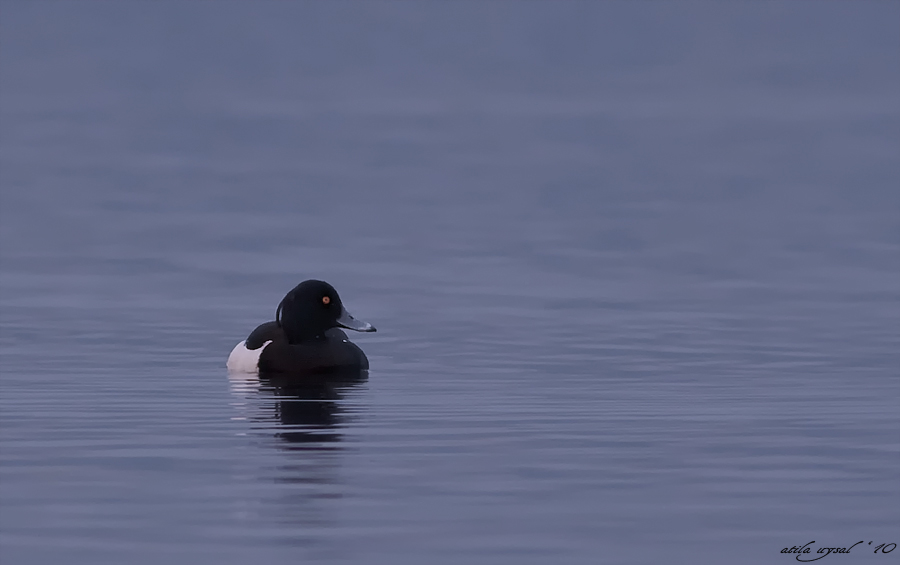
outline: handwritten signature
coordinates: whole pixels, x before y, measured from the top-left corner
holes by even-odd
[[[815,552],[819,557],[812,557],[813,553],[811,546],[817,542],[812,541],[802,546],[796,546],[782,549],[780,553],[785,554],[795,554],[796,561],[805,562],[816,561],[832,554],[847,554],[856,546],[865,542],[860,541],[848,547],[820,547]],[[886,554],[891,552],[897,547],[896,543],[883,543],[875,547],[874,553],[881,553]],[[869,541],[867,545],[871,546],[873,542]],[[805,558],[808,554],[811,558]]]

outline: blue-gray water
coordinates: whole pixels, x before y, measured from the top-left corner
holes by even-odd
[[[895,564],[900,553],[873,555],[867,544],[900,541],[900,2],[615,3],[611,2],[238,3],[198,2],[4,2],[0,8],[0,268],[0,399],[0,558],[3,564],[244,563],[407,564],[792,563],[781,549],[815,540],[814,548],[867,543],[824,563]],[[298,281],[315,277],[334,283],[352,314],[378,326],[379,333],[353,336],[372,361],[369,381],[294,399],[226,375],[225,357]]]

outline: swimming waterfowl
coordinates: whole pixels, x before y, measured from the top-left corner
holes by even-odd
[[[259,325],[244,341],[237,344],[228,358],[227,369],[232,372],[271,374],[318,374],[336,371],[350,371],[367,370],[369,366],[367,358],[361,349],[350,341],[340,327],[362,332],[373,332],[377,330],[371,324],[355,319],[348,313],[335,289],[327,282],[316,280],[306,280],[288,292],[276,309],[276,319]]]

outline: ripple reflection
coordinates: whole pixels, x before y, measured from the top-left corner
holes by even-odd
[[[368,380],[368,371],[351,372],[321,376],[304,377],[302,381],[293,376],[273,375],[242,375],[228,374],[232,393],[240,399],[233,404],[243,413],[235,419],[248,420],[252,432],[269,434],[283,442],[280,447],[286,450],[327,450],[335,448],[334,443],[343,439],[340,429],[350,421],[353,411],[345,397],[348,391]]]

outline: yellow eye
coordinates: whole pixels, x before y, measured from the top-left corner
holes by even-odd
[[[323,296],[322,301],[322,303],[326,305],[330,304],[331,300],[329,296],[325,295],[327,296]]]

